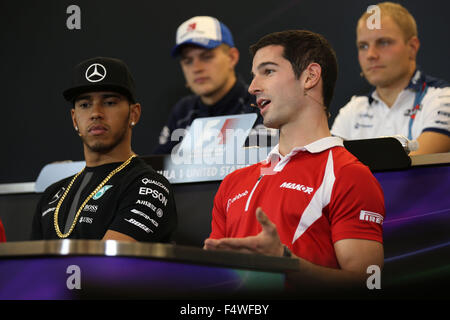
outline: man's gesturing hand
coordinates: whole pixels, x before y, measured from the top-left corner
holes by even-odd
[[[241,238],[206,239],[204,245],[204,249],[209,250],[228,250],[249,253],[256,253],[275,256],[283,256],[283,245],[280,240],[276,227],[259,206],[256,210],[256,217],[262,228],[262,230],[258,235]]]

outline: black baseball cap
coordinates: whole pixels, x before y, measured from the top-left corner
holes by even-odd
[[[97,91],[101,90],[118,92],[124,95],[129,99],[131,103],[136,103],[135,88],[134,81],[127,65],[120,59],[105,57],[96,57],[81,62],[73,68],[72,85],[62,93],[65,99],[73,102],[76,97],[83,93]]]

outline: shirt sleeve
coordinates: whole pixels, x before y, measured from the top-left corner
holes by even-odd
[[[350,164],[341,169],[339,174],[336,179],[330,202],[330,216],[331,234],[333,243],[343,239],[363,239],[383,242],[382,233],[382,226],[385,215],[384,197],[382,189],[378,182],[367,167],[361,164]]]
[[[168,181],[161,176],[157,176],[150,174],[144,174],[136,178],[126,189],[119,203],[119,207],[111,224],[108,229],[123,233],[139,241],[154,242],[166,242],[170,241],[177,224],[177,216],[175,203],[172,190]]]
[[[446,87],[444,88],[429,88],[428,90],[433,92],[428,92],[427,96],[424,99],[422,108],[423,116],[423,120],[422,129],[420,133],[427,131],[431,131],[441,133],[450,136],[450,87]]]

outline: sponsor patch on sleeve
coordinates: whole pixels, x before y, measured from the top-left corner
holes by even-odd
[[[373,222],[382,225],[384,220],[383,216],[377,213],[371,212],[372,211],[361,210],[359,219],[364,221]]]

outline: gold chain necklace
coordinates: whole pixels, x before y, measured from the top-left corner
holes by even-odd
[[[127,166],[130,162],[137,155],[133,155],[118,167],[109,173],[108,175],[94,190],[84,201],[78,210],[75,217],[73,222],[68,232],[64,234],[60,231],[58,222],[58,218],[59,210],[64,200],[72,186],[75,181],[78,177],[84,170],[84,168],[78,173],[75,176],[72,180],[59,201],[55,210],[54,217],[54,227],[57,234],[59,238],[67,238],[72,232],[75,227],[77,221],[82,209],[86,204],[113,176]]]

